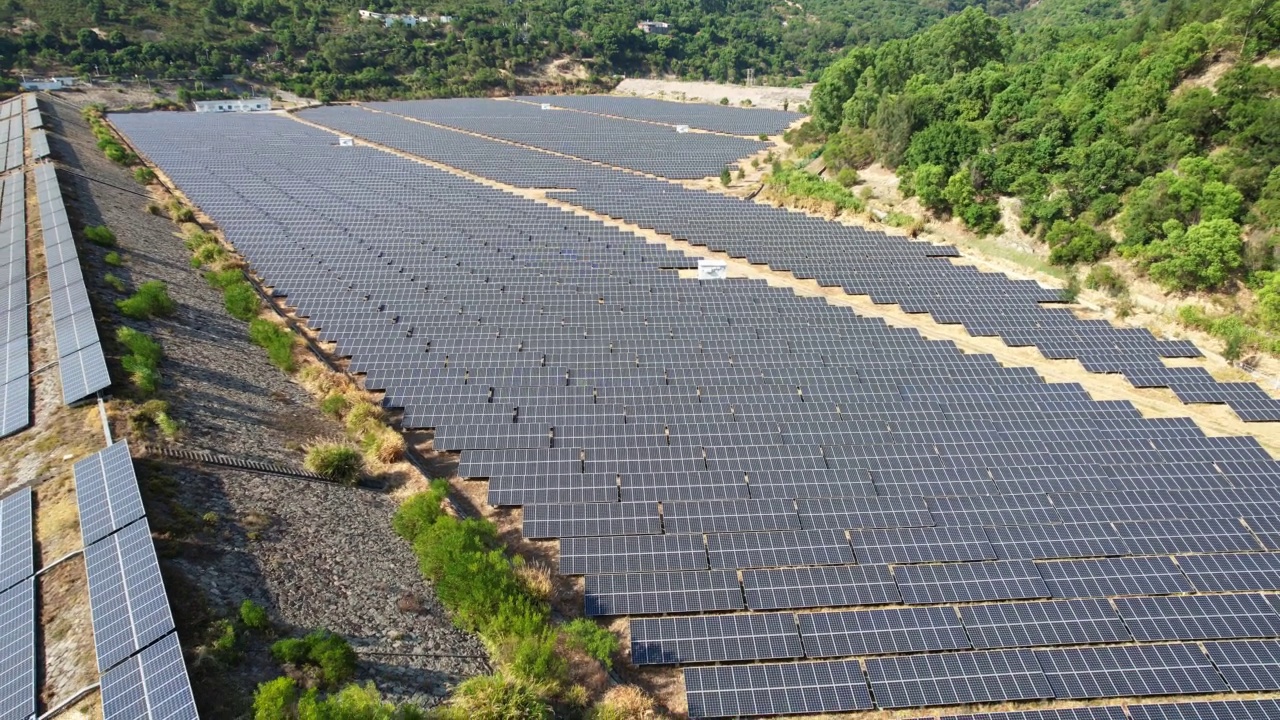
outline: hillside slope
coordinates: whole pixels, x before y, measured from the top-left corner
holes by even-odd
[[[54,70],[101,75],[215,79],[229,73],[251,76],[305,95],[327,98],[470,94],[531,89],[527,80],[549,61],[566,58],[580,62],[589,77],[579,81],[589,85],[613,74],[673,74],[691,79],[741,82],[749,69],[759,78],[813,80],[845,48],[910,35],[963,8],[969,0],[817,0],[810,2],[755,0],[681,0],[636,2],[617,0],[436,0],[423,4],[384,0],[365,3],[354,0],[5,0],[0,3],[0,23],[15,33],[0,35],[0,70],[46,73]],[[414,13],[431,21],[388,28],[376,20],[360,20],[357,9]],[[644,34],[635,25],[642,20],[662,20],[672,25],[669,34]],[[992,13],[1015,11],[1020,0],[988,0]]]

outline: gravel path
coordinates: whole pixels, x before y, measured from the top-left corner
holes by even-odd
[[[384,494],[153,458],[139,465],[154,529],[170,532],[158,544],[180,628],[189,619],[184,645],[193,643],[194,628],[209,621],[204,605],[216,615],[230,615],[248,597],[267,607],[273,619],[299,633],[318,626],[344,634],[361,653],[359,679],[373,679],[389,698],[433,706],[461,679],[489,671],[483,647],[475,637],[454,628],[418,571],[411,549],[389,529],[397,502]],[[61,103],[44,101],[51,144],[75,226],[105,223],[116,232],[125,268],[105,266],[103,249],[81,244],[82,262],[96,307],[107,308],[119,296],[100,280],[109,270],[133,287],[152,278],[163,280],[180,308],[174,317],[145,324],[165,348],[163,395],[183,427],[180,440],[184,446],[294,466],[301,464],[300,446],[318,436],[338,436],[342,428],[321,414],[306,391],[268,363],[264,352],[248,342],[245,325],[224,313],[220,296],[188,263],[188,254],[169,220],[146,213],[148,199],[126,170],[104,159],[79,112]],[[244,659],[229,671],[207,672],[204,663],[192,668],[193,680],[204,714],[221,717],[260,682],[279,673],[266,657],[265,643],[250,644]],[[109,363],[119,384],[118,350],[108,343]],[[237,702],[224,697],[229,689],[241,695]],[[104,340],[112,333],[100,326]]]

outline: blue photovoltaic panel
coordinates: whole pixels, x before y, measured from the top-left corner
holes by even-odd
[[[894,577],[905,603],[918,604],[1040,598],[1050,595],[1034,563],[1023,561],[995,561],[991,562],[947,563],[928,565],[907,565],[893,567]]]
[[[127,442],[123,440],[75,463],[73,467],[82,534],[85,545],[90,545],[122,527],[143,517],[145,513]]]
[[[1094,706],[1089,707],[1049,710],[1035,710],[978,714],[960,715],[944,715],[942,720],[1126,720],[1123,708],[1119,706]]]
[[[33,518],[32,511],[32,493],[30,489],[24,488],[0,500],[0,592],[6,590],[34,573]]]
[[[1245,640],[1210,643],[1204,645],[1211,660],[1233,690],[1240,692],[1280,690],[1280,640]]]
[[[802,613],[797,616],[807,657],[840,657],[929,651],[971,649],[970,641],[953,609],[945,607],[893,608],[821,613]]]
[[[795,616],[790,613],[743,614],[646,619],[635,619],[630,622],[632,661],[636,665],[797,658],[805,656],[797,629]]]
[[[1223,692],[1229,689],[1214,667],[1195,644],[1137,645],[1102,647],[1060,648],[1035,651],[1035,656],[1051,683],[1058,699],[1084,699],[1118,697],[1137,697],[1182,694]]]
[[[160,637],[173,630],[174,626],[148,524],[144,518],[99,542],[86,548],[85,553],[94,636],[100,673],[105,671]]]
[[[973,703],[1054,698],[1053,690],[1031,651],[1021,650],[943,653],[883,658],[870,658],[866,660],[867,673],[877,706],[883,708],[909,708]]]
[[[861,668],[857,661],[846,661],[757,664],[686,668],[683,672],[690,718],[729,717],[764,715],[834,713],[869,709],[873,706]]]
[[[1178,556],[1177,561],[1180,569],[1200,592],[1255,591],[1280,590],[1280,553],[1236,553]]]
[[[959,608],[963,624],[976,648],[1026,647],[1121,642],[1126,642],[1132,639],[1123,622],[1107,601],[1098,599],[1072,600],[965,605]]]
[[[198,715],[183,657],[176,633],[170,633],[102,675],[101,688],[103,720],[198,720]]]
[[[1128,708],[1132,720],[1273,720],[1280,717],[1280,700],[1234,700],[1148,704],[1130,704]]]
[[[723,611],[744,609],[742,590],[736,572],[716,570],[682,572],[587,576],[585,584],[585,615],[590,616],[602,616]]]
[[[1037,567],[1053,597],[1061,598],[1175,594],[1193,591],[1192,586],[1169,557],[1135,557],[1131,558],[1106,558],[1039,562]]]
[[[1280,637],[1280,616],[1261,594],[1178,596],[1118,598],[1113,602],[1136,639],[1143,641],[1178,640],[1205,640],[1239,638],[1263,638]]]
[[[743,585],[748,608],[758,610],[886,604],[902,602],[899,591],[887,566],[863,565],[859,566],[832,566],[789,568],[750,569],[742,571]]]
[[[712,567],[724,569],[782,567],[812,565],[835,565],[852,564],[856,561],[843,530],[825,529],[815,530],[740,533],[713,533],[706,536],[707,548]]]
[[[34,579],[29,578],[0,593],[0,718],[23,719],[34,716],[36,711],[35,604]]]

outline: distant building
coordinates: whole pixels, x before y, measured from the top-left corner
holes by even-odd
[[[37,79],[21,81],[20,86],[23,91],[50,91],[63,89],[75,85],[77,80],[73,77],[52,77],[44,80]]]
[[[381,21],[387,28],[397,24],[401,24],[412,27],[420,23],[432,23],[436,18],[425,16],[417,16],[410,14],[381,13],[365,10],[358,10],[361,19]],[[442,16],[437,19],[442,24],[449,24],[452,20],[452,16]]]
[[[246,99],[230,99],[206,101],[196,101],[194,105],[196,113],[245,112],[256,112],[267,111],[271,109],[271,101],[267,98],[250,98]]]
[[[670,27],[669,23],[657,21],[641,21],[637,23],[637,28],[647,34],[668,34]]]

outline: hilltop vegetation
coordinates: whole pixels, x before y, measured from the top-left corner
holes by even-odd
[[[912,0],[819,0],[804,2],[666,0],[636,3],[625,0],[423,0],[424,4],[401,0],[35,0],[0,0],[0,23],[23,32],[0,36],[0,69],[68,68],[82,74],[215,79],[230,73],[253,77],[304,95],[326,98],[472,94],[523,89],[517,79],[535,76],[544,64],[564,57],[580,61],[592,84],[613,73],[669,73],[698,80],[741,81],[750,68],[761,78],[814,80],[842,48],[907,36],[964,7],[970,0],[919,2]],[[359,20],[357,9],[419,13],[437,20],[410,28]],[[663,20],[673,25],[669,35],[646,35],[635,27],[639,20]],[[1016,9],[1011,0],[989,0],[994,13]]]
[[[1280,326],[1280,300],[1269,310],[1265,299],[1280,297],[1275,231],[1280,218],[1280,72],[1263,59],[1280,41],[1280,4],[1267,0],[1179,2],[1145,7],[1134,16],[1058,4],[1059,20],[1044,5],[1015,19],[1021,29],[972,7],[909,39],[851,51],[827,70],[812,96],[813,119],[801,138],[824,142],[824,156],[830,169],[861,168],[877,161],[897,171],[906,195],[915,195],[936,217],[956,217],[978,234],[994,231],[1001,219],[996,200],[1003,195],[1021,200],[1021,228],[1046,241],[1055,264],[1093,263],[1115,252],[1168,291],[1231,291],[1243,283],[1265,288],[1261,322]]]

